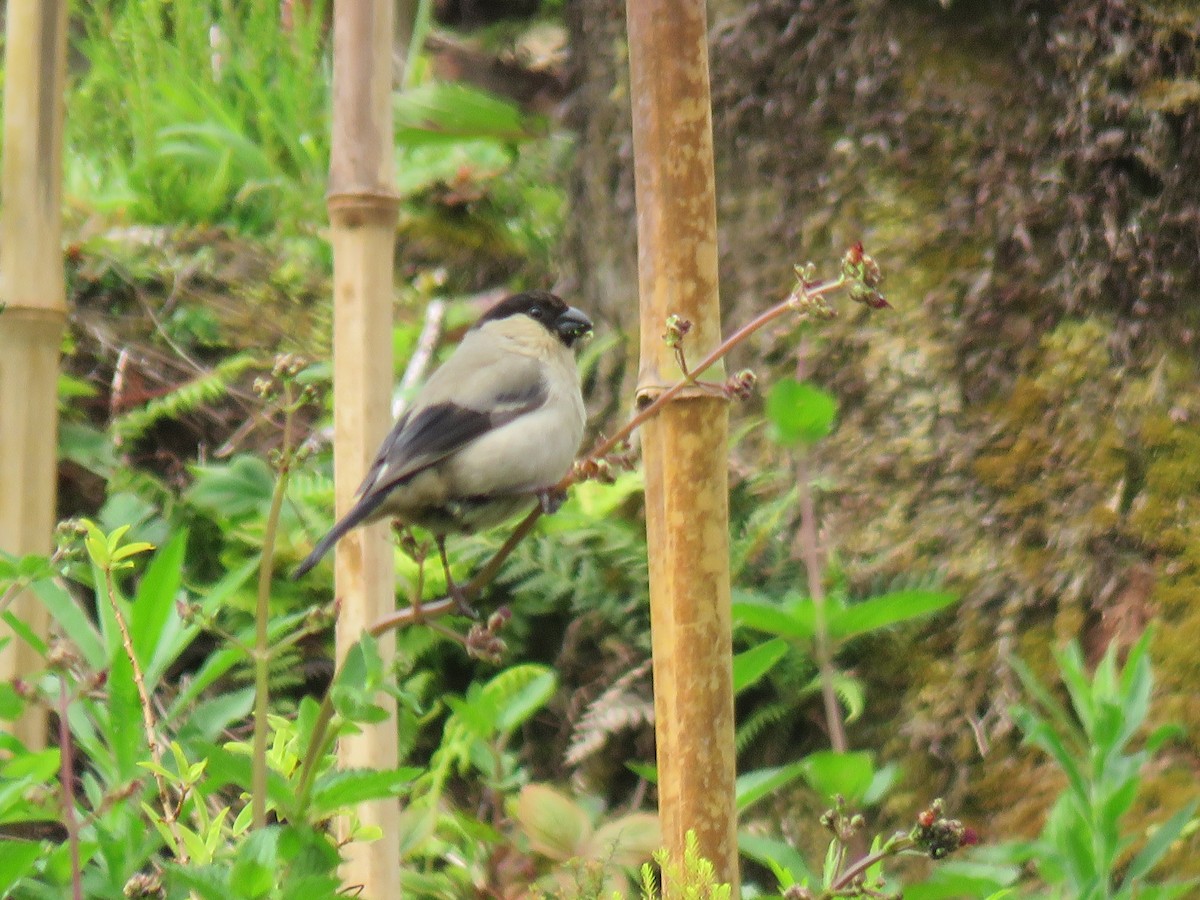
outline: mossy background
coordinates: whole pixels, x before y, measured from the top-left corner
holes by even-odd
[[[860,237],[883,265],[893,312],[848,314],[803,341],[815,379],[838,393],[841,425],[819,454],[821,521],[857,592],[935,572],[963,595],[962,605],[911,641],[872,643],[858,670],[870,680],[868,716],[852,732],[852,742],[901,761],[907,776],[888,809],[900,817],[929,796],[944,795],[992,839],[1033,835],[1058,787],[1035,756],[1020,751],[1005,709],[1020,693],[1006,660],[1017,654],[1051,677],[1050,648],[1077,637],[1093,659],[1114,639],[1127,644],[1154,622],[1158,717],[1185,726],[1168,765],[1150,775],[1135,831],[1196,790],[1200,742],[1200,386],[1200,6],[1168,0],[1080,0],[1065,3],[905,0],[729,0],[709,4],[723,299],[727,322],[738,322],[788,289],[793,264],[812,260],[828,272],[846,245]],[[580,301],[620,330],[636,327],[636,276],[626,50],[621,0],[582,0],[567,6],[575,90],[570,118],[579,135],[566,249]],[[791,369],[795,335],[768,334],[740,362]],[[1176,859],[1189,874],[1200,873],[1197,854],[1185,848]],[[614,381],[630,378],[629,358],[612,366]],[[796,824],[805,811],[780,808],[780,816]],[[737,453],[760,452],[751,439]]]

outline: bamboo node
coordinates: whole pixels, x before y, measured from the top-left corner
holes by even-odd
[[[352,228],[376,225],[393,226],[397,220],[400,201],[399,195],[389,190],[333,191],[326,195],[326,204],[331,223],[338,226]]]

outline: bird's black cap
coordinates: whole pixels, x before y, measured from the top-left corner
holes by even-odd
[[[589,318],[579,310],[568,306],[561,298],[547,291],[529,291],[512,295],[489,309],[476,323],[476,328],[489,321],[501,320],[516,315],[526,315],[539,322],[569,347],[579,338],[591,331],[592,324]]]

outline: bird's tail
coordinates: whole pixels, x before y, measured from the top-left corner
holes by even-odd
[[[357,502],[343,518],[336,523],[325,536],[321,538],[310,553],[291,574],[291,580],[298,580],[310,571],[346,533],[366,521],[384,499],[384,494],[368,494]]]

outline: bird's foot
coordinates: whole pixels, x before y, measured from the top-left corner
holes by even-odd
[[[563,504],[567,497],[567,491],[552,487],[538,491],[536,495],[541,510],[543,514],[550,515],[554,514]]]
[[[479,620],[479,614],[470,604],[467,598],[466,592],[459,585],[450,580],[447,585],[447,591],[450,597],[453,600],[458,613],[466,617],[475,620]]]

